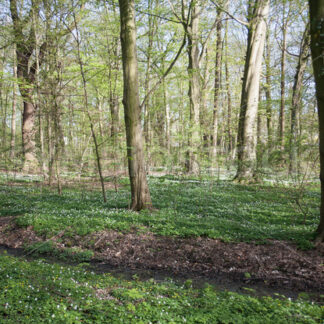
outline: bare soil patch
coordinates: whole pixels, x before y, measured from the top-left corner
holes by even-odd
[[[84,237],[65,238],[63,231],[51,239],[55,242],[59,236],[61,241],[56,243],[58,248],[71,247],[76,247],[93,250],[95,254],[95,259],[112,268],[122,268],[130,270],[165,272],[172,276],[212,279],[222,278],[246,284],[255,284],[274,288],[319,293],[324,293],[324,245],[318,245],[316,249],[305,251],[298,250],[293,244],[281,241],[270,241],[264,245],[258,245],[251,243],[227,243],[207,238],[183,238],[158,236],[152,233],[134,231],[127,233],[123,233],[111,230],[98,232]],[[45,240],[41,237],[37,236],[31,227],[25,229],[17,227],[14,222],[14,217],[0,217],[0,244],[13,248],[20,248],[25,245]]]

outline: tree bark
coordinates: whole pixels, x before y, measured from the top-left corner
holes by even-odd
[[[266,81],[265,89],[266,103],[266,116],[267,136],[267,160],[269,163],[269,158],[271,154],[272,150],[272,108],[271,87],[271,56],[270,35],[270,31],[268,30],[266,37],[266,48],[265,46],[266,54],[266,77],[265,75]]]
[[[198,33],[200,9],[200,1],[193,1],[191,4],[191,16],[190,23],[186,27],[188,43],[187,52],[188,50],[188,59],[189,91],[188,91],[190,103],[190,119],[189,142],[189,147],[188,172],[196,175],[199,173],[198,154],[198,149],[200,142],[200,134],[199,127],[200,117],[199,119],[200,87],[199,60]]]
[[[227,99],[227,119],[226,117],[227,123],[227,135],[228,139],[227,148],[227,158],[231,158],[231,153],[233,149],[233,143],[231,127],[232,119],[232,105],[230,89],[229,71],[228,66],[228,20],[226,21],[225,34],[225,83]]]
[[[212,153],[213,163],[216,164],[217,151],[218,133],[218,118],[220,97],[221,83],[221,67],[222,61],[221,63],[222,57],[222,38],[221,33],[222,27],[222,23],[221,18],[222,12],[219,8],[217,11],[217,17],[216,38],[217,36],[216,45],[215,71],[214,86],[214,91],[213,114],[213,120],[212,143]]]
[[[25,24],[18,15],[17,4],[17,0],[10,0],[10,10],[13,22],[14,36],[16,46],[17,66],[17,74],[19,81],[20,79],[19,86],[23,101],[22,135],[22,140],[23,148],[22,146],[24,161],[23,170],[27,172],[34,172],[38,170],[38,163],[35,150],[35,115],[36,111],[32,96],[35,77],[36,68],[34,64],[30,64],[30,60],[36,45],[33,23],[28,36],[25,36],[23,29]],[[43,55],[45,44],[42,48],[42,55]]]
[[[144,97],[146,97],[150,90],[151,86],[151,72],[152,56],[153,42],[153,38],[155,31],[155,21],[153,16],[149,15],[148,18],[148,31],[147,36],[148,38],[147,53],[146,70],[144,84]],[[150,108],[151,104],[150,102],[150,98],[147,98],[143,104],[144,129],[144,133],[146,148],[150,147],[151,143],[150,132]],[[148,0],[148,11],[151,12],[153,7],[153,0]]]
[[[316,86],[316,94],[317,100],[319,121],[320,161],[321,198],[320,221],[317,231],[318,236],[317,240],[323,242],[324,240],[324,90],[323,92],[324,86],[324,0],[309,0],[310,14],[311,47],[313,67]]]
[[[15,149],[16,129],[16,110],[17,100],[16,91],[17,73],[16,54],[14,51],[13,73],[14,79],[13,86],[13,90],[12,107],[12,111],[11,128],[11,132],[10,151],[10,157],[12,160],[15,156]]]
[[[209,49],[206,45],[206,51],[204,63],[204,67],[202,73],[201,79],[202,79],[200,102],[200,123],[202,144],[202,148],[201,152],[203,153],[206,158],[210,155],[208,151],[209,151],[211,146],[210,143],[210,123],[208,113],[208,94],[211,89],[209,88],[210,70],[211,70],[209,62]]]
[[[286,53],[286,45],[287,27],[287,23],[288,19],[285,12],[286,7],[284,1],[283,8],[283,17],[282,34],[283,40],[282,38],[281,51],[281,82],[280,80],[281,88],[280,110],[279,117],[279,126],[278,143],[280,151],[283,152],[284,150],[284,140],[285,118],[285,89],[286,89],[285,85]]]
[[[139,96],[138,81],[138,69],[136,49],[136,34],[135,15],[134,0],[119,0],[121,28],[120,36],[121,40],[122,50],[124,90],[123,99],[126,131],[128,164],[131,187],[131,209],[139,211],[139,210],[152,208],[152,204],[147,181],[144,159],[143,143],[143,139],[141,126]]]
[[[35,115],[36,111],[35,106],[32,99],[32,92],[30,89],[26,89],[23,85],[20,85],[20,90],[22,94],[23,100],[23,109],[22,132],[22,139],[23,147],[24,163],[23,170],[26,172],[36,172],[38,169],[38,162],[36,156],[35,147],[36,149],[35,140]]]
[[[5,148],[6,146],[6,125],[7,111],[6,113],[7,108],[3,101],[3,85],[2,78],[4,67],[4,52],[2,48],[0,51],[0,96],[0,109],[3,110],[2,117],[2,125],[1,144],[2,148]]]
[[[170,106],[168,102],[166,101],[165,107],[166,119],[166,145],[167,151],[170,156],[171,153],[171,121],[170,110]],[[165,91],[165,96],[167,96],[167,91]]]
[[[238,182],[250,181],[253,179],[256,166],[256,135],[257,127],[256,123],[258,107],[259,91],[259,85],[264,45],[266,34],[266,21],[269,11],[269,0],[256,0],[253,6],[251,19],[249,25],[247,50],[242,90],[237,144],[238,160],[238,169],[235,178]]]

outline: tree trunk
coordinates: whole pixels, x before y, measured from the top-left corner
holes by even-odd
[[[113,145],[117,147],[117,142],[120,124],[119,126],[119,98],[117,92],[117,87],[119,68],[119,43],[117,38],[116,38],[113,45],[114,47],[113,52],[113,56],[112,67],[110,67],[110,78],[109,97],[109,101],[111,116],[111,136],[113,140]],[[113,71],[112,73],[111,68]]]
[[[148,35],[147,53],[146,70],[144,84],[144,96],[145,98],[150,90],[151,85],[151,72],[152,56],[153,42],[153,38],[155,31],[155,17],[149,15],[147,19],[148,19],[148,30],[147,37]],[[147,149],[151,144],[151,140],[149,135],[150,129],[150,98],[147,98],[143,104],[144,129],[144,135]],[[152,13],[153,5],[153,0],[148,0],[148,11]]]
[[[205,55],[206,59],[204,61],[204,67],[201,78],[202,80],[201,90],[200,103],[200,123],[202,146],[201,152],[204,154],[204,158],[208,158],[210,152],[209,151],[211,146],[209,145],[210,131],[209,132],[210,127],[210,123],[208,113],[208,94],[211,89],[209,89],[210,67],[208,46],[207,45]]]
[[[297,145],[298,133],[297,124],[298,114],[300,113],[301,107],[302,88],[303,84],[302,85],[303,78],[307,63],[310,43],[309,25],[307,25],[303,37],[300,47],[300,51],[294,81],[292,98],[291,117],[291,130],[289,148],[290,148],[289,155],[289,174],[297,172],[298,168],[298,162]]]
[[[35,80],[36,67],[35,64],[30,64],[30,59],[36,47],[36,41],[33,27],[31,27],[28,36],[25,35],[23,29],[24,23],[18,15],[17,0],[10,0],[10,10],[13,22],[14,38],[16,46],[17,66],[17,74],[19,81],[19,87],[23,102],[22,135],[23,152],[24,160],[23,170],[26,172],[35,172],[38,168],[38,163],[35,150],[35,129],[34,125],[36,109],[32,99],[33,88]],[[42,46],[42,55],[43,55],[45,48],[44,43]]]
[[[284,1],[283,10],[283,18],[282,35],[283,37],[281,47],[281,94],[280,105],[279,122],[279,126],[278,143],[280,151],[283,152],[284,150],[284,138],[285,118],[285,76],[286,70],[285,72],[286,60],[286,42],[287,26],[287,22],[288,18],[286,17],[285,16],[286,6],[285,8],[285,3]]]
[[[233,142],[231,129],[232,111],[232,106],[230,88],[229,74],[228,63],[228,20],[226,21],[225,36],[225,81],[227,100],[227,119],[226,117],[227,123],[227,138],[228,136],[227,151],[228,151],[227,158],[230,158],[232,150],[233,150]]]
[[[41,113],[40,115],[40,111],[38,114],[38,124],[39,132],[40,150],[41,164],[44,180],[46,179],[47,175],[46,171],[45,154],[44,136],[43,123]]]
[[[257,165],[255,175],[256,180],[261,180],[260,177],[260,171],[262,171],[264,159],[264,154],[266,150],[267,143],[264,134],[264,110],[260,108],[264,108],[259,104],[260,106],[257,115]],[[261,92],[260,90],[259,97],[259,102],[260,104],[262,98],[261,96]]]
[[[241,99],[237,145],[238,157],[238,169],[235,178],[238,182],[249,181],[253,179],[256,166],[256,135],[257,127],[256,123],[258,107],[259,91],[259,85],[264,45],[266,34],[266,21],[269,11],[269,0],[256,0],[254,4],[253,12],[249,27],[246,60],[245,65]]]
[[[32,91],[29,89],[21,89],[23,100],[23,109],[22,132],[22,141],[23,147],[24,163],[23,170],[26,172],[36,172],[38,169],[38,162],[36,157],[35,146],[36,148],[35,141],[35,117],[36,111],[35,106],[32,100]]]
[[[165,144],[168,154],[169,155],[170,155],[171,143],[171,123],[170,110],[170,106],[167,100],[168,96],[167,91],[167,87],[164,80],[163,81],[163,95],[164,99],[165,115]]]
[[[2,124],[1,145],[3,149],[1,150],[5,151],[6,143],[6,113],[7,115],[6,108],[7,110],[6,106],[3,101],[3,85],[2,78],[4,67],[4,52],[2,48],[0,51],[0,96],[0,109],[3,110],[3,116],[2,114],[3,119],[2,120]]]
[[[319,125],[320,157],[320,169],[321,191],[320,222],[317,231],[318,236],[317,240],[323,242],[324,240],[324,90],[323,92],[324,86],[324,0],[309,0],[310,12],[311,48],[314,74],[315,78],[317,103],[318,107]]]
[[[51,186],[53,181],[54,173],[54,141],[52,133],[52,129],[51,122],[50,114],[51,113],[47,112],[46,120],[47,124],[47,131],[48,151],[48,185]]]
[[[266,117],[267,137],[267,160],[269,163],[269,158],[272,151],[272,109],[271,88],[271,56],[270,35],[270,30],[268,30],[266,37],[266,63],[265,61],[266,67],[266,77],[265,75],[266,81],[265,89],[266,103]]]
[[[199,118],[200,86],[199,63],[199,44],[198,40],[199,34],[199,27],[200,1],[196,1],[192,3],[192,10],[190,23],[186,27],[188,43],[188,57],[189,61],[188,65],[189,85],[189,91],[188,91],[190,103],[190,119],[189,142],[188,167],[187,172],[197,175],[199,173],[198,154],[198,148],[200,143]]]
[[[139,210],[152,208],[152,204],[147,181],[144,159],[143,143],[143,139],[141,126],[139,96],[138,81],[138,70],[136,48],[136,34],[135,15],[134,0],[119,0],[120,11],[121,29],[120,35],[122,48],[124,90],[123,99],[126,131],[128,164],[131,187],[131,209],[139,211]]]
[[[213,120],[212,143],[212,157],[214,165],[216,164],[217,149],[218,135],[218,119],[220,95],[221,83],[221,77],[222,43],[221,31],[222,27],[221,16],[222,11],[219,8],[217,11],[217,22],[216,33],[217,37],[216,44],[216,51],[215,68],[214,91],[213,114]]]
[[[15,156],[15,149],[16,129],[16,109],[17,101],[16,90],[17,74],[16,55],[14,52],[13,72],[14,79],[13,86],[13,91],[12,106],[12,110],[11,129],[11,133],[10,152],[10,159],[13,159]]]
[[[102,169],[101,159],[100,155],[99,146],[97,139],[96,132],[95,134],[94,124],[91,115],[89,111],[89,102],[87,88],[87,83],[84,70],[82,58],[81,59],[80,45],[79,30],[77,25],[77,21],[74,15],[74,21],[76,32],[76,37],[75,37],[77,44],[77,51],[80,70],[82,81],[84,97],[84,104],[86,112],[90,125],[91,135],[92,135],[95,151],[96,162],[100,181],[102,190],[103,202],[107,202],[104,180]]]

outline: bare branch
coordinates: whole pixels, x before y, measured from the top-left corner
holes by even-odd
[[[174,15],[178,20],[179,23],[183,23],[183,21],[177,14],[173,5],[170,0],[168,0],[168,2]]]
[[[231,18],[235,21],[239,23],[244,26],[245,26],[249,28],[249,23],[241,20],[235,17],[231,14],[225,9],[215,2],[216,1],[210,0],[216,7],[225,13]]]
[[[138,9],[135,9],[136,12],[150,16],[158,18],[166,21],[173,22],[179,24],[182,22],[178,20],[178,21],[162,16],[148,12],[145,12]]]
[[[215,21],[212,26],[204,42],[203,41],[201,52],[199,58],[199,65],[202,60],[204,56],[205,50],[206,45],[212,33],[216,27],[218,23],[221,23],[221,20],[217,18],[216,17]]]
[[[175,57],[171,63],[170,64],[168,68],[162,76],[156,83],[148,92],[140,105],[140,109],[142,109],[143,106],[151,94],[155,91],[159,84],[161,84],[161,83],[169,73],[173,67],[180,55],[186,43],[186,33],[183,38],[183,41]]]

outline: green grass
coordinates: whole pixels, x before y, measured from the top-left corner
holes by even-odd
[[[94,255],[94,252],[90,250],[82,250],[76,247],[72,248],[68,248],[60,249],[56,248],[54,243],[50,240],[43,242],[38,242],[30,245],[26,247],[26,251],[28,255],[39,256],[41,255],[52,256],[60,260],[72,262],[87,262],[91,260]]]
[[[158,209],[152,213],[145,211],[138,213],[133,212],[127,209],[130,197],[127,187],[122,188],[119,192],[107,191],[108,203],[103,203],[100,191],[93,191],[65,189],[62,196],[57,195],[54,191],[30,186],[8,186],[4,184],[0,186],[0,216],[17,215],[16,223],[21,226],[27,226],[32,225],[37,233],[48,238],[65,229],[65,236],[84,235],[104,229],[115,229],[121,231],[127,231],[134,227],[140,228],[144,227],[155,233],[163,235],[174,235],[183,237],[194,236],[202,236],[221,239],[225,241],[257,241],[261,243],[268,239],[290,240],[296,242],[302,249],[311,247],[310,241],[319,220],[319,212],[320,196],[319,189],[313,186],[305,190],[300,201],[301,205],[306,212],[305,224],[304,215],[296,205],[294,198],[298,196],[298,192],[295,188],[267,186],[255,186],[239,185],[224,181],[219,182],[207,180],[200,182],[192,180],[178,181],[167,177],[150,179],[150,188],[154,207]]]
[[[88,271],[81,265],[76,267],[53,264],[48,264],[41,260],[30,262],[0,254],[0,323],[7,323],[104,323],[245,323],[249,324],[268,323],[320,323],[324,314],[322,306],[301,300],[295,301],[285,298],[278,298],[265,297],[259,298],[228,292],[219,292],[209,285],[202,289],[193,289],[189,283],[182,286],[170,282],[162,283],[157,283],[153,280],[144,281],[136,280],[128,281],[117,278],[109,274],[98,275]]]

